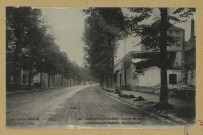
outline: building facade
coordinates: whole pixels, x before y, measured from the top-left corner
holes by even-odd
[[[159,92],[160,84],[161,77],[160,72],[159,53],[159,51],[154,52],[153,50],[149,49],[148,49],[143,45],[141,45],[141,51],[132,51],[127,54],[124,57],[120,62],[115,65],[114,70],[114,83],[116,87],[133,89],[137,89],[142,88],[142,90],[146,90],[148,91],[150,90]],[[175,40],[174,44],[170,46],[167,46],[167,52],[168,57],[167,64],[168,69],[167,70],[167,74],[168,88],[170,89],[174,89],[185,86],[187,82],[186,81],[188,76],[186,75],[190,73],[186,71],[185,64],[185,53],[184,48],[185,34],[185,30],[177,27],[173,27],[168,30],[168,35],[173,36]],[[150,87],[151,89],[148,88]]]
[[[196,43],[195,28],[195,24],[194,20],[191,20],[191,33],[189,41],[186,41],[185,44],[185,63],[187,79],[186,80],[188,86],[192,87],[196,87]]]

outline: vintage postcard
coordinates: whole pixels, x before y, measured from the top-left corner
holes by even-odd
[[[112,1],[101,4],[98,0],[93,3],[87,0],[88,5],[83,2],[68,2],[62,1],[46,3],[33,1],[20,3],[8,2],[3,2],[1,18],[2,36],[1,41],[1,63],[2,67],[1,76],[1,106],[0,117],[2,121],[0,129],[0,134],[77,134],[95,134],[123,134],[182,134],[186,135],[203,134],[203,126],[201,90],[201,60],[203,56],[198,53],[202,51],[201,42],[201,9],[197,1],[193,3],[189,1],[185,3],[181,0],[179,4],[158,2],[153,4],[142,1],[136,1],[142,5],[135,5],[130,1],[126,3]]]

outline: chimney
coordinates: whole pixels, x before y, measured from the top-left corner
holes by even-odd
[[[194,32],[194,20],[192,18],[191,23],[191,37],[189,38],[194,39],[194,35],[195,37]]]

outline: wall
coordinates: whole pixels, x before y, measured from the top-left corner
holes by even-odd
[[[178,28],[173,28],[166,33],[170,36],[172,36],[176,38],[180,38],[181,39],[173,44],[175,45],[167,46],[167,51],[179,51],[183,50],[184,40],[185,31],[182,29],[182,30]],[[151,52],[154,50],[152,49],[148,49],[148,51],[144,45],[141,45],[141,51],[147,51]],[[141,41],[142,40],[145,38],[141,37]]]
[[[131,85],[131,81],[133,78],[133,73],[131,68],[133,67],[128,67],[130,68],[126,68],[126,76],[127,82],[126,82],[129,87]]]
[[[56,74],[55,77],[55,86],[60,86],[60,80],[61,76],[58,74]]]
[[[122,69],[122,61],[118,62],[114,67],[114,73],[117,73],[115,72]]]
[[[172,28],[172,29],[168,31],[168,35],[172,36],[176,39],[177,38],[179,38],[179,41],[175,42],[174,45],[168,46],[167,47],[167,51],[174,51],[177,53],[175,54],[176,56],[172,66],[177,69],[177,68],[180,69],[183,63],[182,64],[182,59],[184,59],[184,51],[183,47],[185,42],[184,39],[185,31],[182,29],[180,29],[176,27]],[[146,51],[151,52],[154,50],[152,49],[146,50],[146,47],[143,45],[141,45],[141,51]]]
[[[53,88],[57,87],[70,85],[70,82],[73,86],[74,84],[74,83],[73,79],[68,79],[61,76],[63,75],[57,74],[55,75],[51,74],[50,76],[46,73],[42,73],[42,88]],[[39,73],[33,77],[33,82],[36,86],[41,87],[40,80],[40,73]],[[48,78],[50,79],[49,81],[50,85],[49,83],[50,86],[48,86]]]
[[[55,75],[50,75],[50,88],[54,88],[55,86]]]
[[[196,76],[196,69],[192,69],[194,70],[188,70],[187,73],[187,82],[188,86],[194,86],[195,88],[196,84],[196,78],[195,80]]]
[[[48,88],[48,74],[46,73],[42,73],[42,88]]]
[[[196,43],[195,28],[195,24],[194,20],[191,20],[191,33],[190,37],[189,42],[185,48],[185,54],[186,58],[185,56],[186,65],[187,75],[186,74],[187,78],[187,85],[190,86],[191,86],[195,87],[196,85]]]
[[[181,68],[182,64],[182,51],[178,51],[177,50],[176,55],[174,62],[174,67],[172,68]]]
[[[31,86],[34,88],[54,88],[64,86],[70,86],[70,82],[71,84],[72,85],[77,85],[77,79],[69,79],[65,78],[61,75],[59,74],[55,75],[46,73],[42,73],[42,84],[41,81],[41,73],[38,73],[34,75],[32,79],[31,77]],[[18,78],[16,83],[14,82],[14,78],[13,74],[7,74],[7,89],[17,89],[16,84],[17,82],[20,87],[18,88],[26,89],[28,88],[29,76],[29,71],[26,71],[21,69],[18,73]],[[89,84],[89,82],[86,82],[86,84]]]
[[[40,73],[39,73],[35,75],[34,75],[33,79],[33,83],[40,83]]]
[[[33,78],[33,82],[35,88],[36,87],[48,88],[48,74],[46,73],[42,73],[42,87],[41,84],[40,79],[41,73],[36,74]]]
[[[168,32],[169,35],[175,37],[176,38],[180,38],[180,40],[176,42],[175,43],[174,45],[170,46],[167,47],[167,51],[179,51],[183,50],[184,40],[184,34],[185,34],[183,30],[170,30],[172,31]]]
[[[144,70],[143,73],[136,74],[138,73],[134,72],[132,71],[134,70],[129,71],[127,75],[128,75],[128,81],[127,79],[129,86],[130,84],[130,88],[141,87],[150,87],[159,88],[160,86],[160,78],[161,80],[160,72],[160,68],[153,66],[155,67],[151,67]],[[182,78],[181,75],[181,70],[167,70],[167,74],[168,78],[167,77],[168,87],[170,89],[175,88],[179,86],[180,85],[181,85]],[[176,74],[177,76],[177,84],[175,85],[170,84],[169,81],[169,74]]]
[[[116,82],[114,84],[115,86],[121,88],[122,84],[122,79],[123,81],[122,77],[123,79],[123,75],[121,70],[120,69],[117,73],[116,71]],[[120,82],[121,80],[121,84],[120,86]],[[121,74],[121,79],[120,77]]]
[[[157,86],[160,82],[160,69],[156,67],[151,67],[147,69],[142,73],[144,74],[138,74],[135,72],[131,71],[131,75],[129,74],[127,74],[131,76],[132,77],[127,77],[130,79],[128,80],[131,86],[133,87],[137,86],[146,87],[153,87]]]
[[[21,70],[20,75],[21,73],[20,77],[21,76],[20,80],[21,78],[21,82],[20,82],[22,86],[28,86],[28,85],[29,71],[27,71]],[[23,77],[24,75],[25,77],[26,78]]]
[[[117,87],[121,88],[122,84],[123,86],[123,81],[122,83],[123,78],[122,65],[122,61],[118,62],[114,67],[114,72],[116,79],[114,79],[114,86]],[[121,82],[121,87],[120,85],[120,80]],[[120,77],[121,74],[121,79]]]

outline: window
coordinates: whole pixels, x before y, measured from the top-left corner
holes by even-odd
[[[194,71],[191,71],[191,79],[194,79]]]
[[[23,84],[26,84],[27,82],[27,75],[25,74],[23,74]]]
[[[175,74],[169,74],[169,84],[177,84],[177,75]]]
[[[25,74],[23,74],[23,84],[25,84]]]
[[[181,44],[177,44],[175,45],[179,47],[180,45]]]
[[[13,81],[13,76],[10,76],[10,81]]]
[[[180,41],[180,37],[175,37],[175,41],[178,42]]]
[[[180,31],[176,31],[176,34],[179,35],[180,35]]]
[[[143,68],[141,67],[136,67],[136,68],[135,72],[139,74],[143,74]]]

